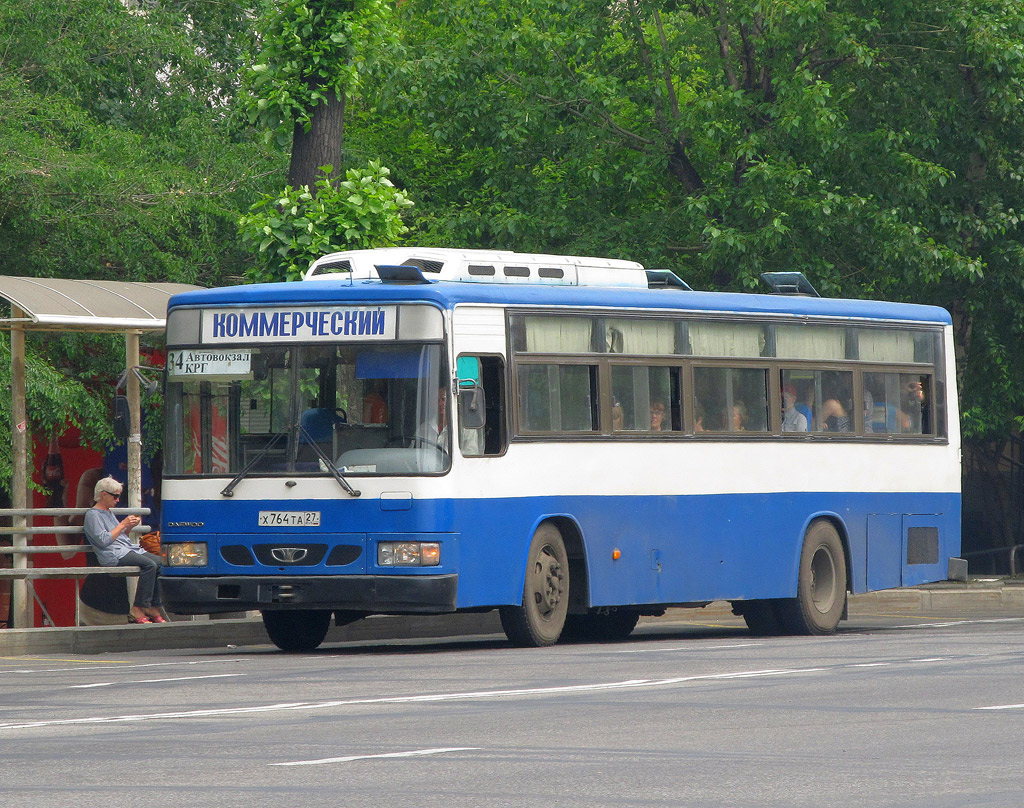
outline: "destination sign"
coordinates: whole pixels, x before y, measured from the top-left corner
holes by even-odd
[[[291,342],[363,340],[393,340],[396,334],[397,306],[358,307],[342,306],[271,308],[249,308],[226,310],[207,310],[203,312],[201,338],[203,343],[243,343],[267,340]]]
[[[166,364],[169,377],[223,377],[235,379],[248,376],[251,370],[251,351],[244,349],[182,349],[168,351]]]

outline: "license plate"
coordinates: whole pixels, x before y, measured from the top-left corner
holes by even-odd
[[[258,523],[259,527],[299,526],[320,526],[321,520],[321,512],[317,511],[260,511],[258,515]]]

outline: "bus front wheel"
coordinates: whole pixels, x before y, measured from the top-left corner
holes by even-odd
[[[330,626],[332,612],[328,610],[269,610],[262,612],[262,619],[269,638],[280,650],[291,653],[300,653],[315,650],[323,641]]]
[[[521,606],[502,606],[499,611],[502,626],[508,638],[513,644],[525,647],[549,646],[557,642],[565,624],[569,602],[569,565],[562,535],[553,524],[545,524],[537,528],[530,545]]]
[[[776,606],[780,620],[785,630],[791,634],[812,635],[833,634],[845,610],[847,591],[847,571],[842,543],[834,525],[826,520],[817,520],[809,527],[805,537],[800,559],[797,597],[777,601]]]

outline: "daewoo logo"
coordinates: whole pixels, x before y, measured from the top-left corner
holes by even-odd
[[[205,524],[205,522],[192,521],[172,521],[167,523],[167,527],[203,527]]]
[[[270,552],[273,558],[282,563],[295,563],[305,558],[308,552],[306,548],[292,547],[272,548]]]

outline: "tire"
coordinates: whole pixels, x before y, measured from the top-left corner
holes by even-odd
[[[800,558],[797,597],[777,601],[778,616],[784,630],[791,634],[808,635],[832,635],[845,611],[847,592],[847,568],[842,543],[833,524],[825,520],[818,520],[811,523],[805,536]]]
[[[270,639],[281,651],[292,653],[300,653],[313,651],[322,643],[330,626],[332,612],[328,610],[273,610],[262,612],[263,623]]]
[[[551,524],[542,524],[534,534],[529,548],[522,602],[521,606],[502,606],[499,611],[502,626],[510,642],[521,647],[538,647],[552,645],[559,639],[565,624],[569,605],[569,570],[568,559],[561,533]]]
[[[629,637],[639,620],[639,612],[629,609],[618,609],[609,612],[568,615],[565,626],[561,636],[562,640],[585,642],[616,642],[624,640]]]
[[[775,636],[783,633],[783,627],[780,621],[775,601],[770,599],[760,600],[742,601],[734,604],[736,613],[741,615],[751,633],[756,636]]]

